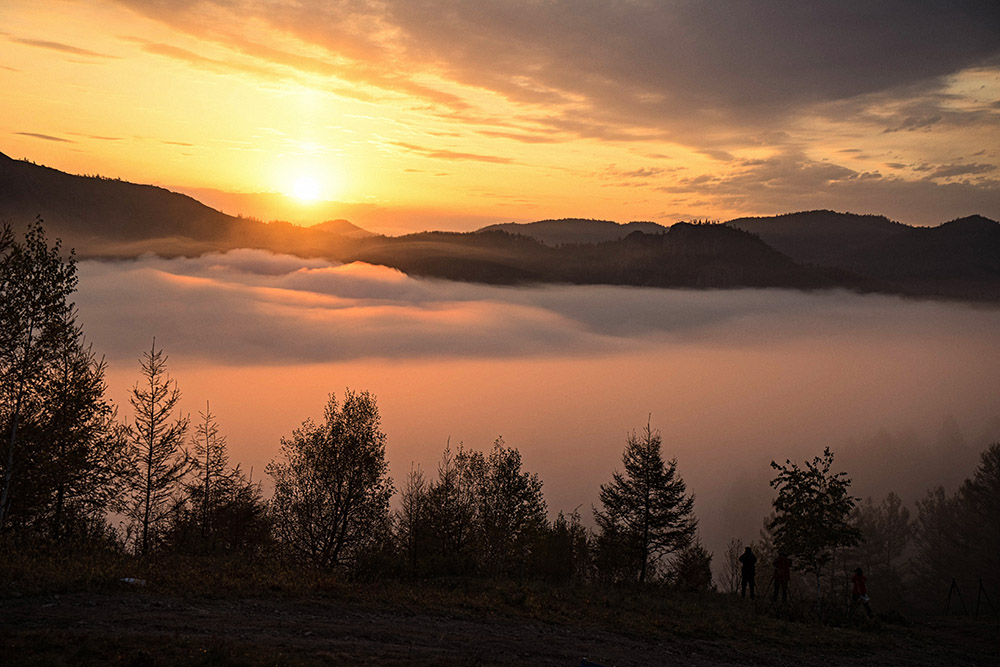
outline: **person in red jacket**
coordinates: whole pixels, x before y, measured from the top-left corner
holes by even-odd
[[[783,603],[787,601],[788,593],[788,584],[790,580],[790,575],[791,561],[784,552],[780,552],[778,558],[773,562],[774,570],[774,587],[772,593],[772,601],[776,602],[780,591],[781,595],[781,599]]]
[[[857,606],[859,603],[862,604],[869,619],[873,617],[873,613],[869,605],[869,597],[867,593],[866,583],[866,579],[860,566],[855,572],[851,579],[852,583],[852,608]]]
[[[755,598],[755,566],[758,559],[752,551],[751,547],[747,546],[744,552],[739,558],[741,565],[741,596],[746,597],[747,589],[749,585],[750,596],[751,600]]]

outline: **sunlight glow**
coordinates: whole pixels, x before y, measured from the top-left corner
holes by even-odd
[[[316,201],[320,198],[321,192],[320,184],[315,178],[308,176],[301,176],[295,182],[293,186],[292,193],[294,197],[303,202],[312,202]]]

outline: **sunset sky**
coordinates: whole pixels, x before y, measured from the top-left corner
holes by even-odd
[[[324,1],[292,0],[4,0],[0,5],[0,152],[74,173],[94,173],[183,190],[227,212],[308,222],[342,216],[389,233],[428,228],[472,229],[492,221],[576,217],[673,222],[820,208],[882,214],[909,224],[935,224],[972,213],[1000,219],[1000,14],[994,2],[708,2],[556,0],[518,2],[441,0]],[[254,192],[297,194],[284,209],[264,206]]]

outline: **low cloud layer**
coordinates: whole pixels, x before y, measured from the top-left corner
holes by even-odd
[[[179,354],[232,365],[323,363],[370,358],[507,358],[614,354],[659,342],[737,347],[760,345],[768,341],[808,338],[820,334],[842,336],[862,335],[891,303],[894,326],[931,334],[934,321],[945,313],[951,322],[977,331],[1000,324],[1000,313],[931,302],[906,302],[887,296],[860,297],[838,291],[818,294],[777,290],[695,291],[600,287],[547,286],[528,288],[507,288],[413,278],[389,268],[364,264],[340,265],[246,249],[188,259],[143,258],[118,262],[83,262],[80,266],[82,288],[77,300],[89,335],[104,348],[133,355],[155,336]],[[836,333],[824,333],[830,317],[840,323]]]

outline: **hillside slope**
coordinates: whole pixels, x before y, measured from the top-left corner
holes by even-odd
[[[620,224],[612,221],[569,218],[570,219],[546,220],[528,223],[504,223],[487,226],[478,231],[500,231],[532,238],[550,246],[557,246],[567,244],[593,244],[620,240],[637,230],[647,234],[665,233],[667,227],[651,222],[643,222],[635,221],[624,224]]]

